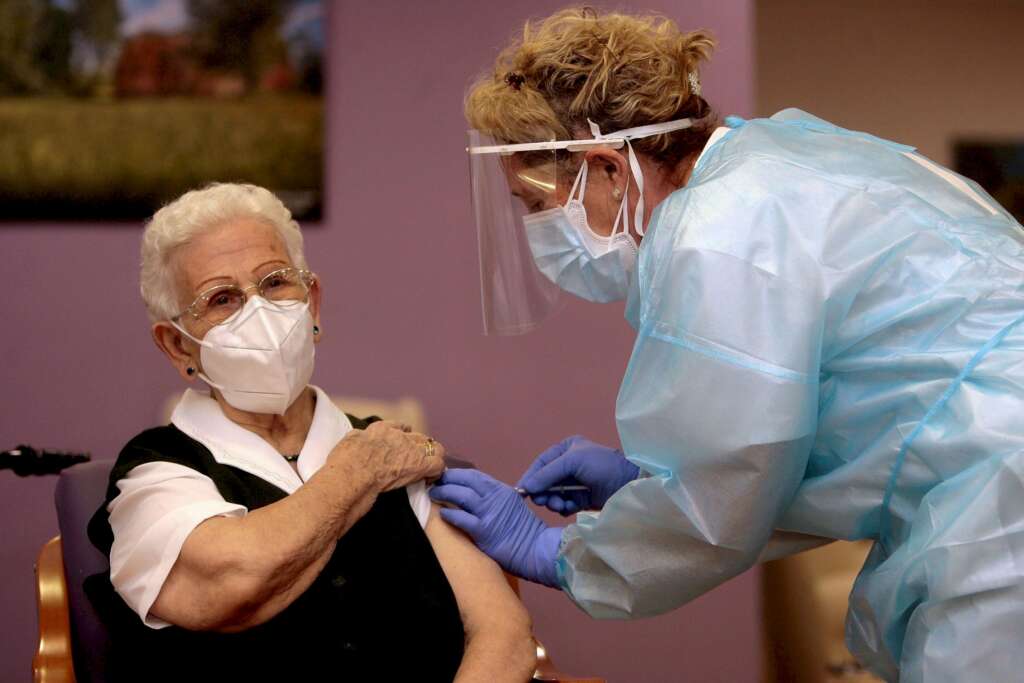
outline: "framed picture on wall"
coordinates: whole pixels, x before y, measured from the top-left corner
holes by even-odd
[[[954,143],[954,167],[957,172],[976,181],[1020,222],[1024,223],[1024,141],[1010,142],[964,141]]]
[[[298,220],[319,220],[323,206],[324,112],[323,95],[327,0],[0,0],[0,221],[139,221],[184,191],[216,181],[249,182],[270,188],[287,204]]]

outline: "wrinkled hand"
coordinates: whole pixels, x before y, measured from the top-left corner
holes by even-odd
[[[552,587],[558,587],[556,560],[562,531],[562,527],[549,527],[531,511],[520,496],[512,488],[477,470],[463,469],[449,469],[430,491],[431,498],[438,502],[456,505],[457,509],[441,508],[440,513],[444,520],[468,534],[480,549],[492,558],[505,570],[522,578]]]
[[[420,480],[437,478],[444,470],[445,449],[442,444],[399,423],[388,421],[380,421],[370,425],[364,430],[353,429],[338,442],[329,456],[330,462],[339,459],[362,475],[370,478],[372,486],[380,492],[396,489]],[[428,448],[428,440],[433,444]]]
[[[610,497],[627,483],[637,478],[640,472],[639,468],[627,460],[621,451],[597,444],[579,436],[572,436],[549,448],[538,456],[516,485],[528,491],[533,501],[565,516],[587,509],[601,509]],[[543,493],[553,485],[586,485],[590,490],[547,494]]]

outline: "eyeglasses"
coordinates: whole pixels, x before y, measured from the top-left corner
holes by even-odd
[[[309,290],[316,277],[311,271],[290,267],[286,267],[272,272],[261,278],[259,282],[244,288],[236,284],[226,284],[213,287],[200,293],[188,307],[172,319],[177,320],[186,314],[211,326],[223,324],[243,308],[248,298],[248,291],[255,289],[258,295],[275,306],[285,309],[304,304],[308,301]]]

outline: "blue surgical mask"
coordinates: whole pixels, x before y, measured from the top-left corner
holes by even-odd
[[[583,202],[587,175],[587,163],[584,161],[570,194],[570,199],[564,206],[525,216],[523,220],[528,243],[537,266],[546,277],[564,290],[589,301],[603,303],[626,299],[638,251],[637,244],[627,230],[626,207],[628,186],[611,234],[607,236],[598,235],[590,228]],[[618,230],[622,218],[622,231]]]

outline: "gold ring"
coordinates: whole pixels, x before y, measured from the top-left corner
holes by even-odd
[[[425,457],[430,458],[434,456],[435,452],[435,448],[434,444],[437,442],[432,438],[428,437],[426,443],[424,444],[425,450]]]

